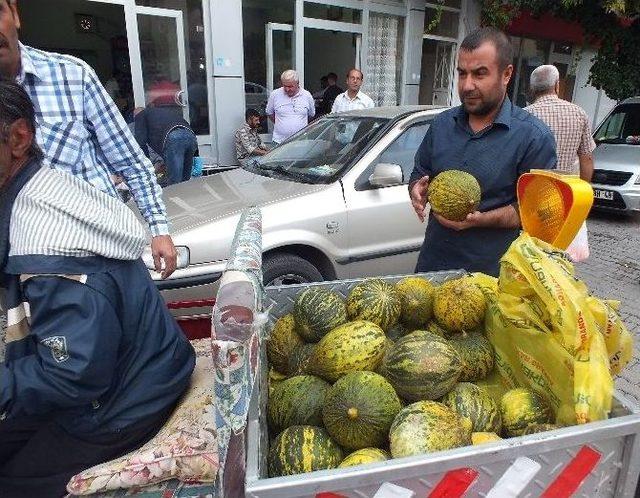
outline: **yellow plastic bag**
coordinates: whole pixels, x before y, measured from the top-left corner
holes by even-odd
[[[487,292],[488,286],[484,287],[488,303],[485,325],[487,336],[496,350],[496,367],[506,385],[530,387],[544,397],[554,409],[557,423],[566,425],[606,419],[611,408],[613,385],[607,345],[620,358],[614,372],[622,367],[631,350],[624,329],[613,309],[605,303],[589,296],[585,285],[574,277],[573,267],[566,254],[524,232],[511,246],[501,261],[501,271],[496,293]]]

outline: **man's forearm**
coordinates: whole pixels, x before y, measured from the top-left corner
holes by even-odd
[[[581,179],[590,183],[593,175],[594,166],[593,156],[590,154],[579,154],[580,176]]]
[[[519,228],[521,224],[519,215],[514,205],[508,205],[496,209],[481,213],[479,217],[477,226],[480,226],[488,228],[503,228],[508,229],[515,228]]]

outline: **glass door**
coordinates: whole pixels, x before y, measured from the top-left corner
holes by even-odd
[[[173,106],[180,107],[185,119],[189,122],[188,90],[185,49],[185,35],[183,23],[182,11],[170,9],[143,7],[137,6],[136,12],[139,41],[141,66],[141,82],[144,94],[144,106]]]
[[[293,26],[288,24],[271,23],[267,23],[266,28],[266,44],[267,76],[266,83],[269,94],[275,88],[280,87],[280,75],[286,70],[294,68],[295,64],[294,49],[293,51],[294,42],[293,38],[294,34]]]

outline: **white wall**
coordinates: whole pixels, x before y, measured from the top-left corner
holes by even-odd
[[[587,83],[593,58],[596,52],[592,49],[584,49],[576,70],[576,81],[574,91],[573,102],[583,108],[589,117],[592,128],[595,128],[606,116],[617,102],[609,98],[604,91],[600,91]]]

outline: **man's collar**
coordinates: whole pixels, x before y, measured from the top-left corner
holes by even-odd
[[[40,80],[40,76],[37,71],[32,59],[31,58],[28,49],[19,41],[19,45],[21,61],[20,72],[18,76],[18,82],[22,83],[24,80],[27,74],[31,74]]]
[[[512,104],[508,96],[505,95],[505,97],[501,106],[500,110],[494,119],[493,124],[499,124],[504,126],[510,129],[512,114]],[[468,114],[465,109],[463,104],[461,104],[458,109],[457,113],[454,117],[458,122],[468,124]]]
[[[559,97],[554,93],[550,93],[541,96],[535,99],[534,104],[538,103],[549,102],[554,101],[559,99]]]

